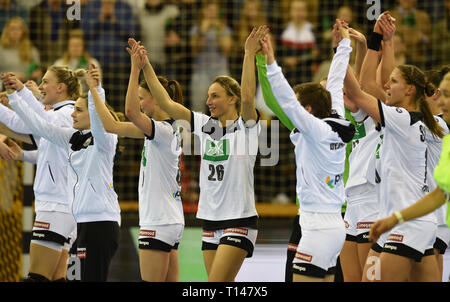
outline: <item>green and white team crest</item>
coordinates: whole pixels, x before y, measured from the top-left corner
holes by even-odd
[[[208,139],[206,141],[205,152],[203,156],[204,161],[205,160],[214,161],[223,161],[228,160],[230,153],[230,146],[229,139],[224,139],[219,141],[217,144],[212,141]]]
[[[366,132],[364,122],[360,122],[359,124],[358,122],[355,128],[356,131],[355,132],[353,139],[360,139],[365,137],[366,136]]]

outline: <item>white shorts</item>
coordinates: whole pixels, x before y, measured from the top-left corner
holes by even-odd
[[[434,243],[434,248],[439,250],[440,254],[444,254],[450,242],[450,228],[445,224],[441,224],[443,225],[438,225],[437,229],[436,240],[435,245]]]
[[[178,249],[179,242],[180,242],[183,234],[184,228],[184,224],[171,224],[167,225],[145,226],[140,226],[139,241],[139,249],[145,249],[158,250],[162,251],[169,252],[173,249]]]
[[[320,213],[300,212],[300,225],[302,234],[293,263],[293,272],[297,274],[320,278],[324,278],[326,274],[334,274],[336,263],[344,243],[346,234],[345,231],[345,224],[340,213]]]
[[[411,220],[396,226],[390,231],[383,247],[383,252],[391,253],[413,259],[414,261],[420,262],[422,257],[427,255],[431,252],[432,255],[433,253],[432,249],[436,239],[437,226],[434,222],[425,221]]]
[[[76,235],[77,224],[72,214],[60,212],[38,211],[34,223],[31,240],[34,243],[46,246],[46,242],[51,244],[50,248],[61,250],[62,248],[66,248],[71,242],[70,237],[75,233]]]
[[[377,220],[378,212],[379,205],[375,195],[371,197],[372,198],[365,202],[352,203],[348,203],[344,219],[346,228],[346,241],[354,241],[358,243],[369,243],[368,236],[372,224]]]
[[[248,258],[252,257],[257,238],[258,230],[256,229],[245,227],[231,227],[229,228],[216,230],[214,231],[207,230],[203,230],[202,241],[202,250],[216,250],[220,244],[231,245],[245,250],[248,252],[247,257]]]

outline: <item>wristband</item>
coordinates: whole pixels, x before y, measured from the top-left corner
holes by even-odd
[[[404,221],[402,214],[401,215],[400,211],[396,211],[393,213],[396,218],[397,218],[398,222],[398,224],[402,224]]]
[[[367,41],[367,45],[368,49],[373,49],[371,50],[379,51],[381,46],[381,42],[383,38],[383,35],[375,32],[372,32]]]

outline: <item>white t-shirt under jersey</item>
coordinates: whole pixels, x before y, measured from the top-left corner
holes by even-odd
[[[181,179],[180,162],[182,150],[181,145],[181,136],[178,128],[172,126],[172,121],[156,121],[152,120],[153,130],[153,134],[150,138],[146,136],[142,153],[139,181],[139,223],[141,227],[158,225],[173,224],[184,224],[184,217],[181,196]]]
[[[411,205],[428,193],[427,180],[427,148],[426,137],[428,130],[422,121],[423,115],[420,113],[409,112],[403,108],[388,106],[378,101],[381,119],[381,124],[384,129],[384,134],[380,165],[377,169],[380,177],[380,188],[379,192],[380,204],[380,213],[383,217],[392,215],[393,211],[399,211]],[[416,219],[418,220],[436,222],[436,218],[434,212]]]
[[[254,185],[254,176],[253,171],[258,148],[258,136],[261,130],[259,121],[249,128],[240,117],[226,128],[220,127],[218,120],[200,113],[192,112],[191,125],[194,134],[199,138],[201,146],[200,195],[198,207],[197,218],[212,221],[218,221],[247,218],[257,215],[255,204]]]

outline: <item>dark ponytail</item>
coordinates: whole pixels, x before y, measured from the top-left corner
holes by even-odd
[[[435,92],[435,86],[431,82],[427,81],[424,73],[420,69],[415,66],[411,65],[399,65],[397,68],[400,70],[406,83],[409,85],[415,85],[416,91],[414,98],[416,105],[418,105],[420,112],[424,114],[424,123],[432,133],[432,134],[441,138],[443,137],[443,130],[441,126],[437,123],[426,100],[425,96],[432,96]]]
[[[166,78],[162,76],[157,76],[158,79],[161,84],[165,89],[169,96],[172,100],[178,103],[183,104],[183,97],[181,85],[175,80],[169,80]],[[141,87],[148,91],[151,95],[151,91],[146,81],[142,80],[139,85]]]

